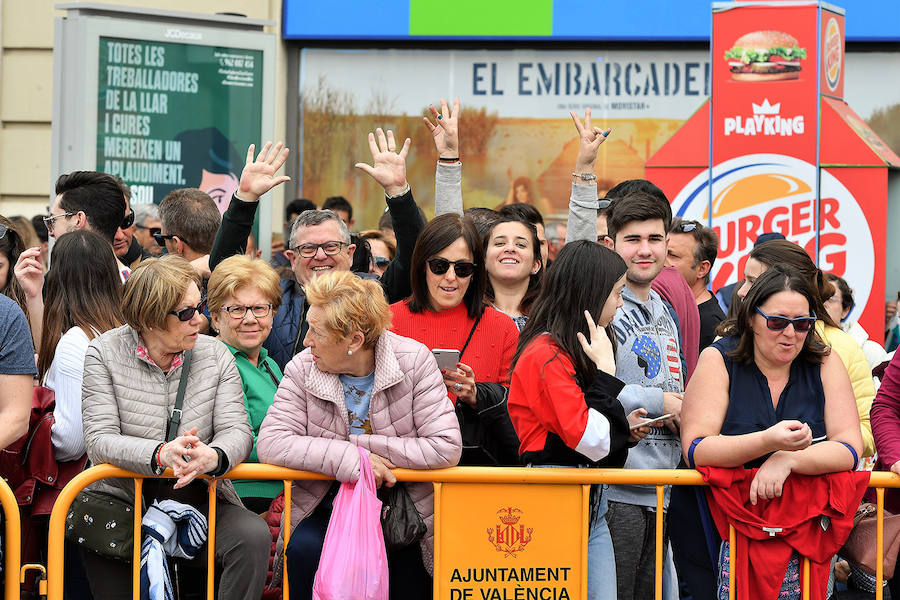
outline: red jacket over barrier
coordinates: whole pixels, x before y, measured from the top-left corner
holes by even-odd
[[[729,523],[735,527],[735,547],[730,550],[735,557],[735,590],[737,600],[764,600],[777,598],[788,562],[793,550],[810,559],[810,598],[825,598],[831,558],[842,546],[850,534],[855,513],[869,480],[869,472],[843,472],[813,476],[791,474],[784,483],[782,496],[771,500],[761,500],[754,507],[749,500],[750,485],[758,469],[698,467],[698,471],[709,484],[710,509],[722,539],[728,539]]]

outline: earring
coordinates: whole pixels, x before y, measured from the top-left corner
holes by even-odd
[[[349,349],[348,350],[347,352],[348,356],[352,356],[353,355],[353,351]]]

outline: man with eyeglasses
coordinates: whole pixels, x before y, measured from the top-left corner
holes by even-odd
[[[666,265],[677,268],[691,289],[697,304],[700,320],[699,348],[700,352],[714,341],[718,324],[725,319],[725,315],[721,309],[717,300],[708,289],[711,271],[717,255],[719,243],[717,234],[711,229],[696,221],[686,221],[679,218],[674,218],[670,229]]]
[[[127,204],[119,179],[106,173],[95,171],[76,171],[59,176],[55,188],[56,196],[49,210],[49,215],[43,218],[50,238],[54,239],[78,229],[89,229],[107,240],[112,246],[120,228],[131,226]],[[28,306],[28,318],[35,343],[39,346],[42,335],[43,298],[42,293],[44,274],[40,259],[40,248],[30,248],[22,252],[17,261],[14,272],[25,293]],[[130,273],[130,269],[119,261],[118,270],[123,284]]]
[[[302,341],[306,332],[306,305],[303,285],[318,275],[336,270],[350,270],[355,249],[347,226],[336,213],[329,210],[303,212],[293,223],[285,252],[296,280],[281,279],[282,303],[275,316],[272,330],[264,346],[282,370],[295,354],[303,349]],[[406,179],[406,157],[411,143],[408,138],[399,151],[392,131],[383,132],[380,128],[367,136],[374,164],[357,163],[356,167],[368,174],[383,187],[397,241],[397,254],[379,279],[389,303],[410,296],[410,263],[415,242],[424,224]],[[254,146],[250,146],[238,189],[225,213],[210,256],[211,269],[228,256],[244,252],[260,196],[290,178],[275,175],[287,159],[288,151],[280,142],[274,145],[269,141],[254,158]],[[357,273],[359,277],[368,278],[375,276],[365,273]]]

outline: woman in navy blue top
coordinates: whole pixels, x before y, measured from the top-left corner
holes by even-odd
[[[814,290],[798,272],[788,267],[774,266],[764,272],[751,287],[735,318],[719,326],[724,337],[704,350],[685,393],[682,414],[682,445],[689,465],[720,467],[759,467],[750,487],[749,500],[752,504],[781,496],[783,483],[791,473],[811,475],[854,469],[862,446],[857,410],[849,377],[839,357],[820,341],[815,332]]]

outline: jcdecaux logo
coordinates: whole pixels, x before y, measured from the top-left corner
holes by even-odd
[[[815,252],[815,166],[793,157],[774,154],[753,154],[731,159],[715,166],[712,171],[712,225],[720,239],[719,253],[712,274],[712,288],[716,290],[743,277],[744,265],[758,235],[765,232],[779,232],[805,249],[812,257]],[[859,204],[846,187],[824,168],[821,172],[819,255],[817,263],[822,270],[844,277],[855,291],[856,312],[866,305],[874,276],[874,252],[871,232]],[[709,224],[709,171],[702,171],[672,201],[673,215]]]

